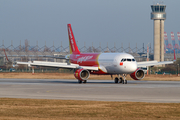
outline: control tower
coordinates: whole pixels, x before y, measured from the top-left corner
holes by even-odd
[[[158,3],[154,5],[151,5],[152,12],[151,13],[151,19],[154,20],[154,60],[157,60],[158,62],[160,61],[164,61],[164,21],[166,18],[166,12],[165,14],[166,5],[163,5]]]

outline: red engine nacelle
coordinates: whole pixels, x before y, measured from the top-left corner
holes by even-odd
[[[75,78],[79,80],[87,80],[88,79],[90,74],[88,70],[81,68],[83,69],[77,69],[74,74]]]
[[[131,78],[135,80],[139,80],[143,79],[145,75],[144,71],[139,68],[135,71],[135,72],[130,74]]]

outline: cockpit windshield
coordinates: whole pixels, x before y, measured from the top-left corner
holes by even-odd
[[[127,61],[131,61],[131,59],[127,59]]]
[[[125,58],[124,58],[120,61],[122,62],[126,62],[124,61],[132,62],[130,61],[135,62],[135,59]]]

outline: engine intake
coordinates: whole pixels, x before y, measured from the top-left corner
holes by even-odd
[[[144,71],[139,68],[135,71],[135,72],[130,74],[131,78],[135,80],[139,80],[143,79],[145,75]]]
[[[87,80],[89,78],[90,74],[88,70],[81,68],[83,69],[77,69],[74,74],[75,78],[79,80]]]

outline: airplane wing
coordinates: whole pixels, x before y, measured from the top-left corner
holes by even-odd
[[[144,62],[137,62],[137,67],[142,67],[153,66],[157,65],[170,64],[174,63],[174,61],[165,61],[161,62],[153,61],[148,61]]]
[[[73,64],[69,63],[71,64],[66,63],[52,62],[38,61],[30,61],[28,62],[16,62],[16,64],[22,64],[30,66],[28,67],[35,66],[49,67],[62,68],[77,69],[83,68],[89,70],[96,70],[97,72],[98,68],[99,67],[87,66],[80,66],[77,64]]]
[[[162,61],[164,62],[151,61],[137,62],[137,67],[142,67],[153,66],[167,64],[171,64],[175,62],[176,61],[175,48],[174,51],[174,60],[172,61]]]

